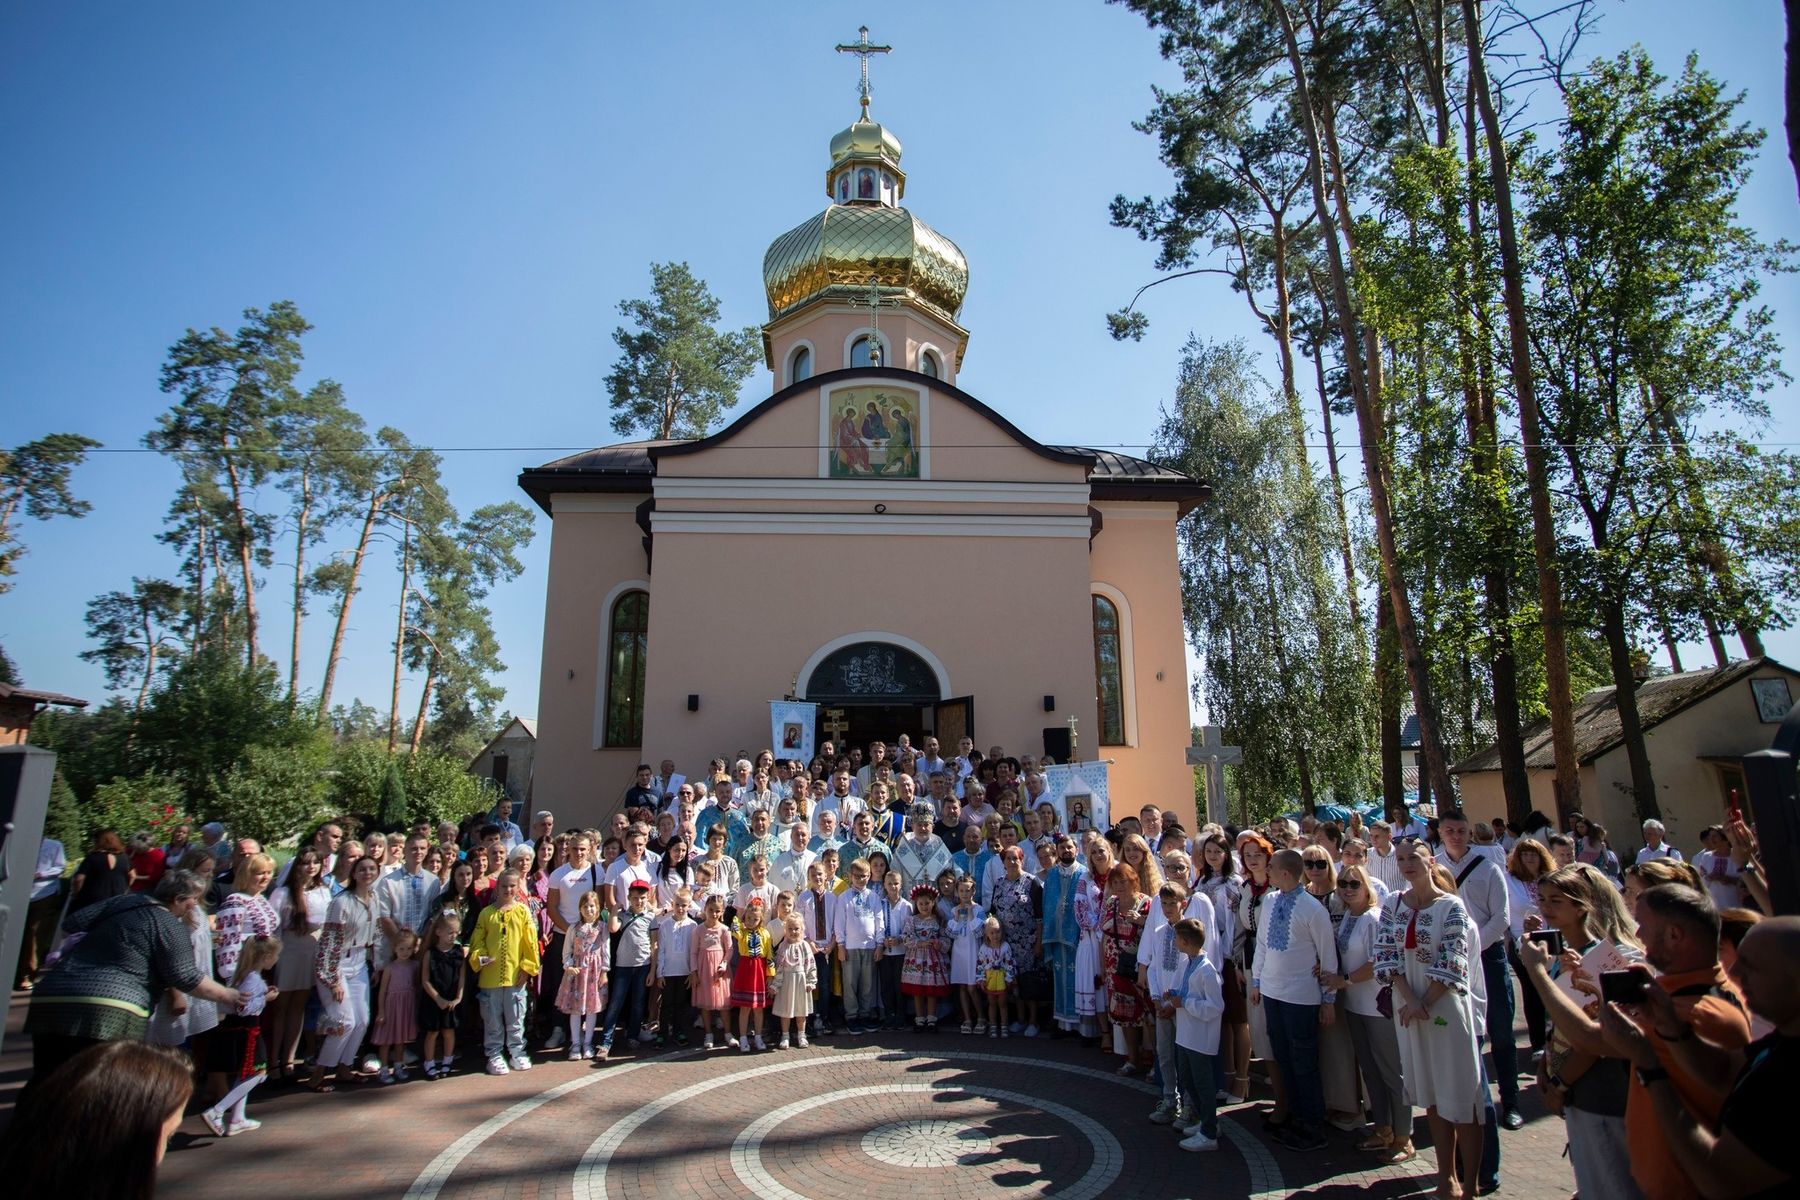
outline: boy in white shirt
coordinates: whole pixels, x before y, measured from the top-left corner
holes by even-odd
[[[1163,923],[1146,937],[1140,947],[1140,968],[1148,996],[1163,998],[1174,990],[1187,964],[1177,945],[1176,932],[1188,895],[1186,887],[1177,881],[1162,884],[1158,897]],[[1175,1036],[1175,1009],[1160,1001],[1155,1008],[1155,1051],[1162,1082],[1163,1097],[1149,1115],[1149,1121],[1159,1125],[1187,1123],[1180,1095]]]
[[[1315,1153],[1327,1144],[1322,1132],[1324,1105],[1319,1058],[1319,1028],[1335,1020],[1334,994],[1320,984],[1317,971],[1335,972],[1339,962],[1328,910],[1301,886],[1303,863],[1301,852],[1285,848],[1274,855],[1268,868],[1272,887],[1262,898],[1249,1002],[1263,1007],[1276,1062],[1288,1099],[1289,1117],[1274,1130],[1275,1139],[1299,1153]]]
[[[842,964],[842,987],[847,1031],[854,1035],[865,1033],[875,1024],[879,1002],[875,968],[876,956],[881,943],[884,910],[878,890],[869,885],[869,867],[866,860],[859,859],[849,864],[848,876],[849,885],[839,897],[839,903],[833,919],[833,940],[838,961]]]
[[[1224,1002],[1221,976],[1205,953],[1207,934],[1204,924],[1188,917],[1173,925],[1175,942],[1186,961],[1175,981],[1158,998],[1159,1026],[1165,1005],[1174,1013],[1176,1053],[1181,1091],[1186,1092],[1189,1123],[1179,1127],[1185,1138],[1179,1144],[1181,1149],[1194,1152],[1214,1151],[1218,1147],[1217,1092],[1223,1079],[1218,1058]]]
[[[690,962],[693,934],[698,925],[690,915],[692,896],[690,887],[676,888],[673,906],[657,920],[655,943],[656,951],[651,980],[652,986],[661,985],[661,1006],[656,1046],[665,1046],[672,1030],[674,1041],[680,1046],[688,1043],[686,1030],[691,1022],[690,995]]]

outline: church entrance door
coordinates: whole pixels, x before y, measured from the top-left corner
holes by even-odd
[[[902,733],[908,734],[915,746],[919,744],[942,697],[936,673],[921,656],[901,646],[870,640],[841,647],[822,659],[807,678],[804,699],[819,705],[818,741],[833,740],[840,749],[850,746],[866,747],[873,739],[891,743]],[[826,726],[841,721],[849,727],[838,734]],[[827,715],[832,711],[842,712],[838,719]]]

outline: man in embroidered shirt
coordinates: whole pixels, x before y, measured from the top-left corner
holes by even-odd
[[[1278,1141],[1297,1152],[1315,1152],[1327,1145],[1323,1135],[1324,1103],[1319,1061],[1319,1027],[1335,1021],[1334,994],[1320,983],[1317,971],[1336,973],[1338,958],[1328,910],[1302,888],[1303,857],[1299,851],[1288,849],[1274,854],[1268,870],[1272,887],[1262,900],[1249,1002],[1263,1007],[1277,1066],[1286,1087],[1289,1116],[1274,1132]]]
[[[885,850],[884,846],[873,838],[874,821],[868,811],[857,814],[854,821],[852,838],[839,846],[840,860],[840,875],[849,879],[851,864],[866,859],[875,850]]]
[[[442,884],[437,876],[422,870],[430,840],[420,833],[408,837],[404,847],[401,868],[381,877],[375,888],[372,908],[384,936],[376,941],[374,953],[376,969],[384,968],[393,956],[393,941],[403,929],[421,934]]]
[[[1443,845],[1442,860],[1457,884],[1457,892],[1479,934],[1480,954],[1487,1001],[1486,1028],[1501,1104],[1500,1124],[1512,1131],[1523,1126],[1523,1119],[1518,1110],[1517,1049],[1514,1037],[1514,991],[1506,947],[1510,933],[1510,894],[1504,869],[1491,858],[1476,851],[1471,842],[1471,830],[1465,814],[1459,809],[1448,809],[1439,816],[1438,829]]]

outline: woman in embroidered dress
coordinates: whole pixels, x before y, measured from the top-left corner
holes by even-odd
[[[1472,924],[1448,874],[1434,864],[1426,846],[1412,841],[1397,848],[1398,868],[1409,889],[1390,897],[1384,905],[1374,958],[1376,979],[1390,986],[1408,1103],[1426,1108],[1438,1164],[1438,1196],[1451,1200],[1465,1196],[1455,1179],[1455,1166],[1460,1156],[1463,1178],[1472,1186],[1480,1168],[1485,1100],[1475,1007],[1470,974]]]
[[[310,847],[303,847],[289,865],[286,885],[275,890],[270,901],[280,919],[283,947],[275,972],[275,998],[268,1008],[270,1066],[275,1080],[285,1079],[294,1069],[312,981],[319,937],[330,902],[330,889],[325,885],[318,853]]]
[[[338,1082],[350,1082],[357,1052],[370,1021],[369,990],[369,958],[378,931],[373,911],[373,888],[381,872],[379,860],[365,855],[354,867],[349,887],[331,902],[321,934],[315,965],[316,985],[323,1008],[317,1028],[324,1040],[315,1061],[315,1068],[308,1086],[319,1093],[333,1090],[324,1077],[327,1071],[335,1068]]]
[[[900,983],[900,992],[913,998],[914,1026],[920,1032],[936,1032],[938,998],[948,995],[950,988],[949,961],[944,930],[936,911],[937,889],[930,883],[921,883],[914,888],[910,897],[913,911],[903,924],[905,954]]]
[[[1043,910],[1042,887],[1034,877],[1023,873],[1023,850],[1014,845],[1001,853],[1004,875],[992,884],[989,911],[1001,924],[1005,940],[1011,948],[1015,975],[1036,969],[1041,957],[1041,941]],[[1015,990],[1012,1012],[1012,1025],[1019,1025],[1022,1017],[1034,1016],[1037,1003],[1023,1000]],[[1035,1036],[1036,1030],[1032,1023],[1026,1036]]]
[[[1141,1049],[1143,1022],[1150,1009],[1138,981],[1137,956],[1143,932],[1149,919],[1150,897],[1141,892],[1138,874],[1128,863],[1122,862],[1113,868],[1109,877],[1101,924],[1103,964],[1110,991],[1109,1014],[1114,1024],[1123,1030],[1126,1060],[1118,1072],[1123,1075],[1135,1074]]]

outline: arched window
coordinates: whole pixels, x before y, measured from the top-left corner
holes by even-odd
[[[941,368],[937,357],[934,352],[927,350],[920,353],[919,372],[935,379],[941,378]]]
[[[802,345],[792,353],[790,360],[789,377],[789,384],[800,382],[810,377],[812,373],[812,354],[810,348]]]
[[[609,621],[604,745],[608,747],[637,747],[642,746],[648,611],[649,597],[645,591],[633,590],[621,594],[613,606]]]
[[[1100,741],[1102,745],[1125,745],[1125,723],[1121,624],[1117,608],[1110,599],[1097,594],[1092,596],[1092,607]]]
[[[853,368],[883,365],[877,360],[880,356],[879,350],[870,336],[864,335],[857,338],[851,345],[848,365]]]

